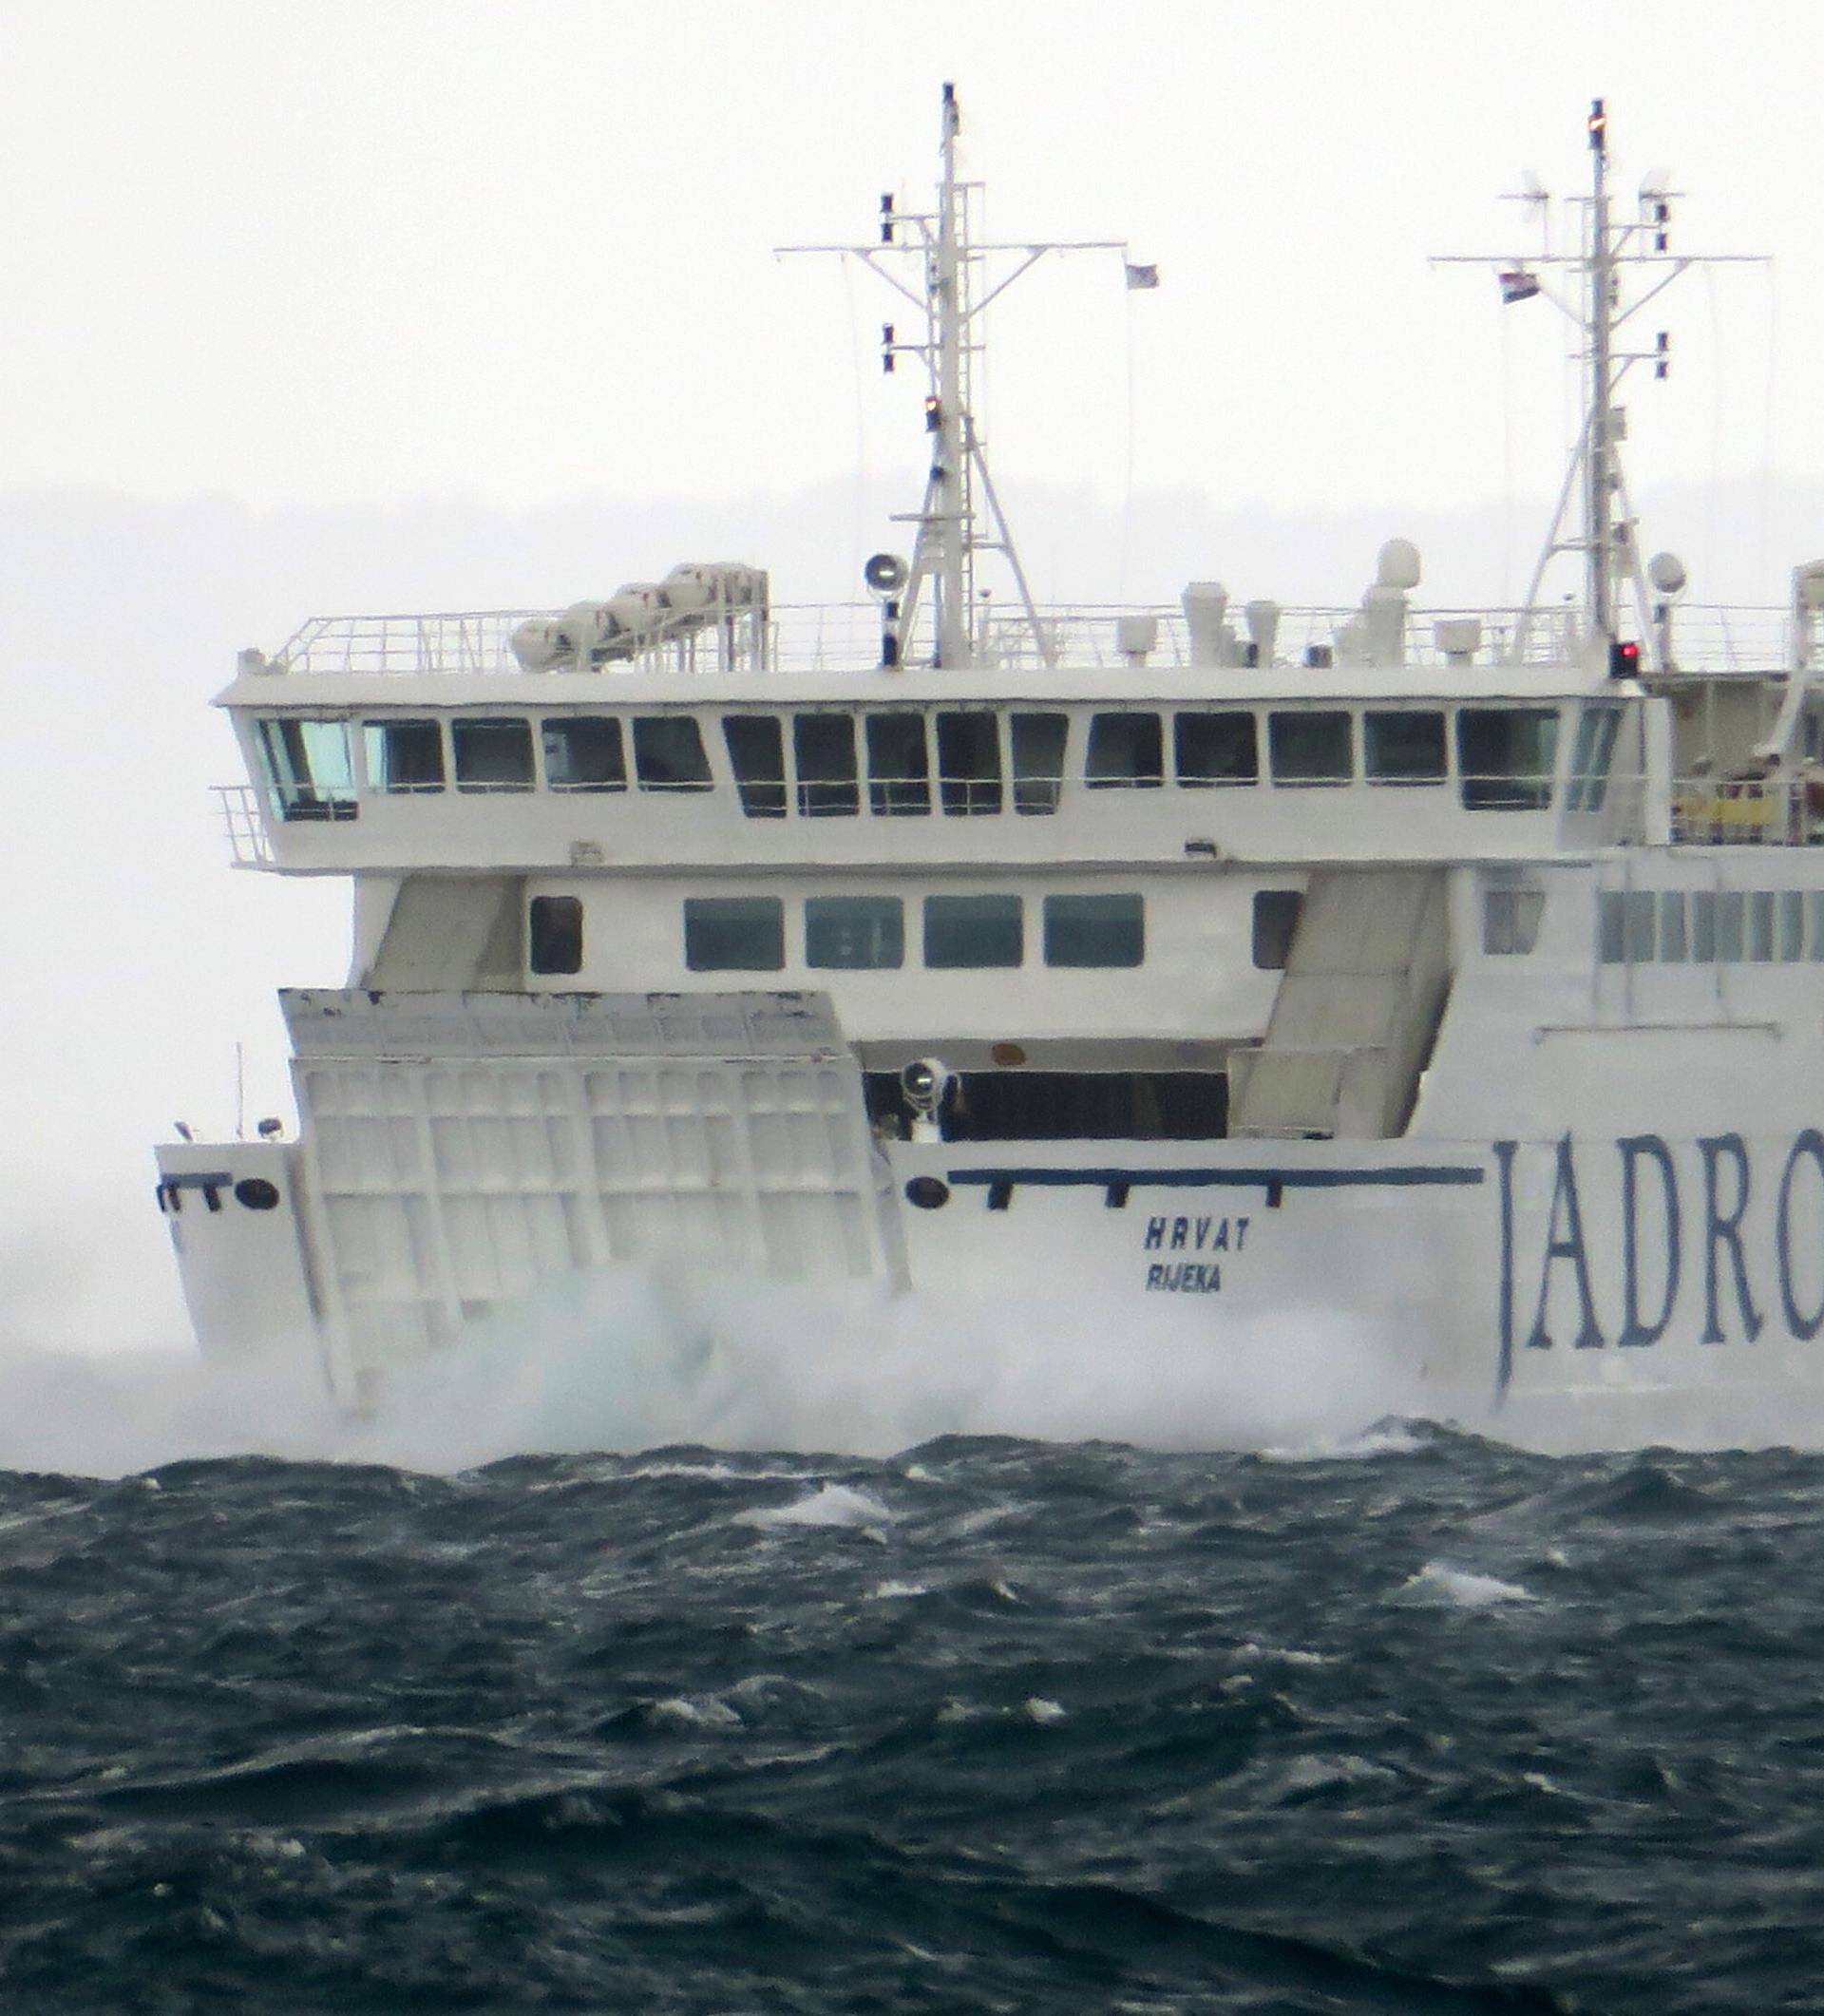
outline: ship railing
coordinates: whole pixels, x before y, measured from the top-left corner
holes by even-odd
[[[1824,844],[1824,773],[1807,770],[1795,774],[1695,774],[1675,779],[1672,791],[1671,834],[1677,844],[1713,846],[1737,845],[1795,846]]]
[[[235,865],[263,868],[274,865],[274,856],[257,792],[249,785],[213,786]]]
[[[1372,663],[1362,610],[1343,607],[1281,607],[1267,617],[1232,609],[1216,635],[1194,642],[1181,608],[1083,603],[1040,607],[1036,621],[1000,604],[978,611],[971,645],[977,669],[1040,673],[1054,666],[1137,670],[1149,665],[1240,671],[1264,663],[1312,670]],[[602,674],[854,674],[882,664],[884,619],[880,603],[846,601],[740,610],[710,621],[660,618],[645,640],[619,639],[589,659],[585,669]],[[497,675],[521,671],[511,641],[520,624],[556,619],[547,612],[519,610],[312,618],[262,668],[290,675]],[[1428,609],[1407,612],[1398,648],[1386,653],[1386,670],[1398,665],[1497,674],[1502,666],[1574,663],[1582,647],[1581,618],[1566,606],[1538,609]],[[1766,675],[1791,663],[1791,618],[1784,609],[1680,604],[1669,622],[1673,669],[1693,673]],[[909,634],[897,640],[899,662],[909,670],[932,664],[929,612],[921,611]],[[548,668],[559,673],[579,669],[565,658]],[[1473,625],[1473,647],[1463,650],[1467,625]]]

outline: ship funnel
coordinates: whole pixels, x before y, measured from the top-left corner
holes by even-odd
[[[1233,663],[1234,634],[1226,619],[1229,593],[1221,581],[1192,581],[1186,586],[1181,598],[1189,643],[1189,656],[1192,666],[1212,667]]]
[[[1244,612],[1252,646],[1252,663],[1262,666],[1270,666],[1273,660],[1281,617],[1281,605],[1270,599],[1264,599],[1248,601]]]

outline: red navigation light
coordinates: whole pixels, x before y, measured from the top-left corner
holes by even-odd
[[[1637,639],[1611,639],[1609,651],[1609,675],[1615,678],[1632,678],[1638,676],[1641,663],[1642,646]]]

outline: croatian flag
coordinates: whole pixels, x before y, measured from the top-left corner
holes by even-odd
[[[1540,282],[1535,276],[1522,268],[1500,272],[1499,276],[1503,304],[1512,304],[1537,295],[1540,292]]]

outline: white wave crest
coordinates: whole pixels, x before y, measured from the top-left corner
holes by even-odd
[[[836,1483],[825,1483],[811,1496],[782,1507],[750,1509],[735,1515],[735,1523],[764,1529],[797,1526],[819,1528],[873,1529],[891,1523],[896,1515],[882,1500],[864,1490]]]
[[[1470,1609],[1484,1609],[1506,1605],[1530,1605],[1538,1599],[1523,1586],[1434,1561],[1427,1563],[1402,1586],[1396,1596],[1403,1601]]]

